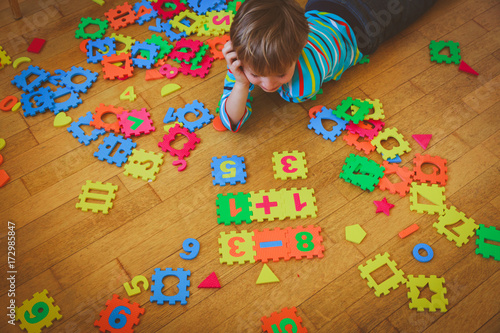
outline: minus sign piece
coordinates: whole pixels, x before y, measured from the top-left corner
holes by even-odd
[[[266,248],[279,247],[283,246],[283,244],[281,240],[280,241],[276,241],[260,242],[260,248]]]

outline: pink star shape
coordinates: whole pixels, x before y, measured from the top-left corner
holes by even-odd
[[[394,207],[394,205],[389,203],[385,197],[380,201],[373,201],[373,202],[377,207],[376,213],[384,212],[388,217],[390,214],[389,210],[393,207]]]

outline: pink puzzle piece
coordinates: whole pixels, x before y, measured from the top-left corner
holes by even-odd
[[[150,114],[146,111],[145,107],[140,110],[133,110],[129,112],[126,111],[121,114],[117,115],[120,123],[121,131],[124,135],[126,139],[133,135],[138,136],[141,134],[148,134],[153,131],[155,131],[155,127],[151,125],[154,124],[150,118]]]
[[[46,41],[46,40],[39,38],[34,38],[27,50],[29,52],[35,53],[39,53],[44,45]]]
[[[385,197],[383,200],[379,201],[373,201],[373,202],[377,207],[376,213],[378,213],[382,212],[388,216],[390,215],[390,209],[394,207],[394,205],[389,203]]]
[[[221,286],[215,272],[212,272],[205,280],[198,285],[198,288],[221,288]]]
[[[421,134],[417,135],[412,135],[413,139],[425,150],[427,147],[432,137],[432,135],[430,134]]]
[[[462,60],[459,65],[459,66],[458,70],[463,71],[471,74],[478,75],[480,74],[473,69],[466,63]]]

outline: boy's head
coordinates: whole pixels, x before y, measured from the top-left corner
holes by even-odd
[[[246,0],[241,6],[234,18],[230,32],[230,37],[234,51],[246,70],[257,76],[281,76],[289,72],[291,67],[295,65],[303,48],[307,42],[309,30],[308,23],[304,15],[304,9],[293,0]]]

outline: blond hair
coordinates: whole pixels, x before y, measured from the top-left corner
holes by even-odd
[[[309,26],[304,14],[304,9],[294,0],[246,0],[241,6],[234,18],[230,32],[230,38],[238,58],[246,66],[250,67],[256,74],[265,76],[275,74],[282,74],[297,61],[303,48],[306,44],[309,32]]]

